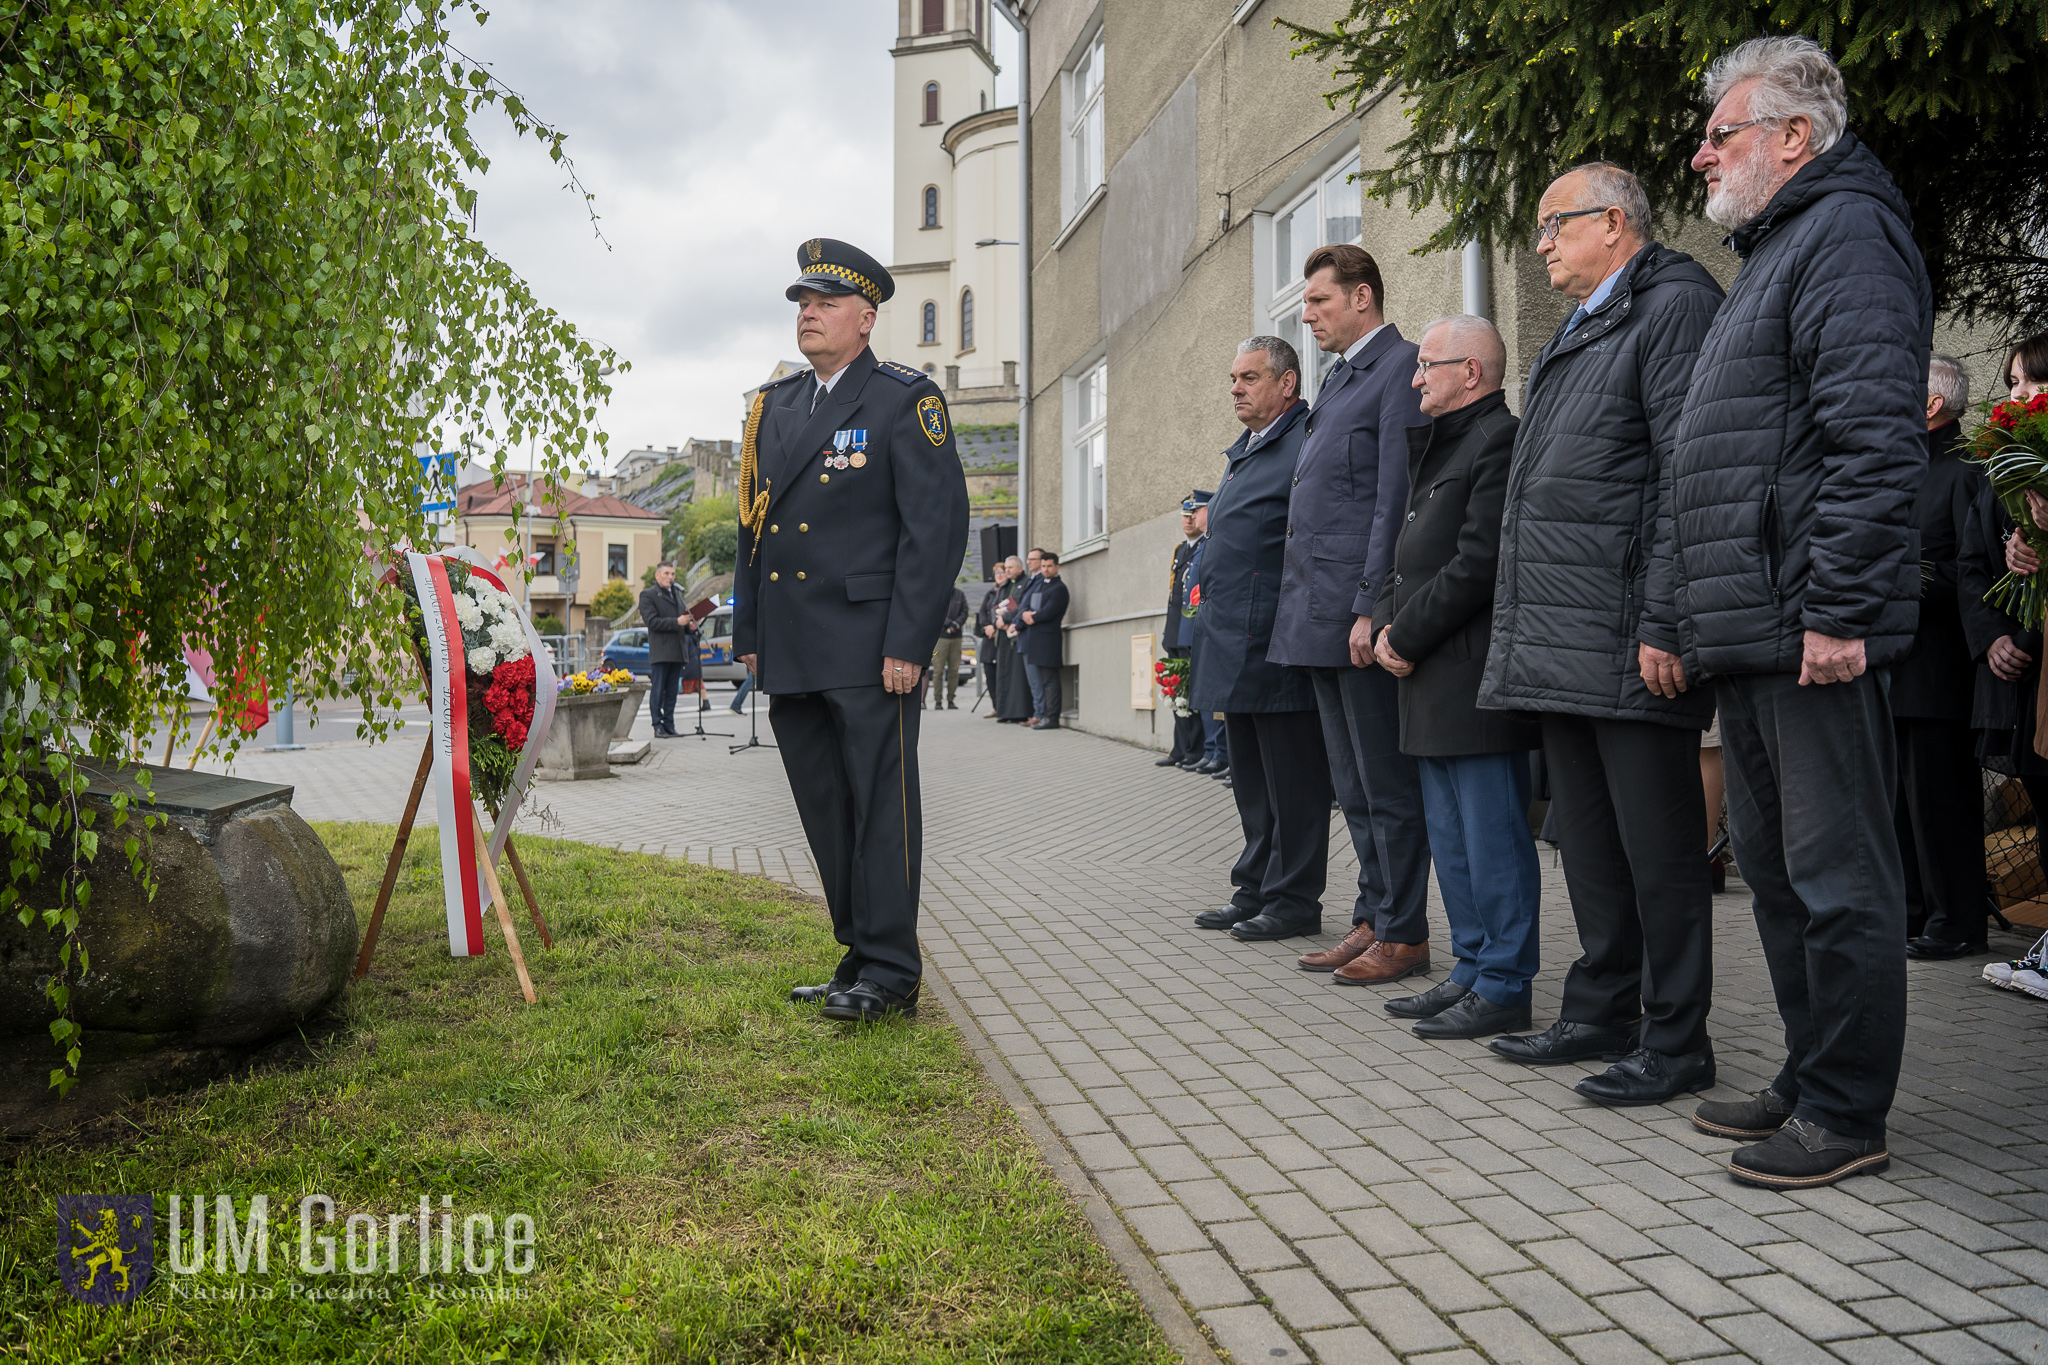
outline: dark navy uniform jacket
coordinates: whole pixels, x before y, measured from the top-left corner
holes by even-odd
[[[780,695],[880,684],[884,656],[922,664],[931,658],[964,557],[969,512],[964,474],[940,391],[928,376],[863,350],[811,412],[815,379],[809,369],[787,377],[767,391],[757,443],[759,475],[769,500],[758,534],[742,514],[734,588],[734,653],[758,655],[756,677],[762,692]],[[835,432],[865,432],[865,448],[835,446]]]
[[[1306,671],[1268,661],[1280,591],[1293,475],[1305,432],[1309,406],[1298,401],[1257,443],[1247,430],[1227,452],[1228,467],[1209,506],[1209,534],[1202,546],[1199,568],[1201,602],[1194,620],[1195,669],[1192,703],[1197,712],[1284,712],[1317,710],[1312,681]]]

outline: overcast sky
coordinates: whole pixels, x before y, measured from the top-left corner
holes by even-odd
[[[499,0],[484,27],[458,31],[457,45],[521,94],[537,115],[565,131],[579,177],[594,195],[608,249],[593,236],[584,205],[536,143],[514,138],[487,115],[477,126],[493,165],[480,182],[477,226],[484,243],[587,336],[615,348],[634,368],[611,378],[615,393],[599,422],[610,438],[607,468],[629,449],[740,434],[740,393],[762,381],[779,358],[801,359],[794,342],[794,306],[784,299],[799,243],[813,235],[848,239],[887,264],[891,255],[891,109],[897,0],[553,0]],[[993,15],[999,103],[1015,102],[1014,33]]]

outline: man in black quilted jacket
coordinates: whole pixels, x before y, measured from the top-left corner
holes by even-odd
[[[1696,752],[1713,712],[1712,688],[1694,685],[1674,699],[1650,692],[1638,670],[1637,643],[1670,640],[1676,624],[1667,578],[1653,585],[1649,571],[1664,477],[1699,348],[1723,299],[1719,284],[1693,257],[1650,240],[1650,206],[1638,179],[1619,166],[1593,162],[1560,175],[1540,199],[1538,248],[1552,285],[1578,305],[1535,359],[1527,384],[1506,498],[1492,632],[1479,705],[1539,713],[1561,855],[1582,951],[1567,975],[1558,1021],[1538,1035],[1494,1038],[1491,1049],[1515,1062],[1542,1066],[1602,1056],[1616,1065],[1577,1083],[1579,1093],[1609,1105],[1651,1105],[1713,1086],[1717,1072],[1706,1026],[1712,991],[1712,894],[1701,832],[1706,817]]]
[[[1681,635],[1640,645],[1642,675],[1657,693],[1675,695],[1690,657],[1714,680],[1727,765],[1731,829],[1785,1029],[1788,1058],[1774,1084],[1745,1102],[1701,1104],[1693,1123],[1711,1134],[1757,1140],[1733,1153],[1728,1170],[1742,1181],[1777,1188],[1813,1187],[1887,1166],[1886,1123],[1899,1072],[1905,1027],[1904,884],[1891,813],[1897,761],[1886,689],[1888,668],[1906,654],[1916,629],[1921,570],[1914,506],[1925,468],[1924,398],[1932,325],[1930,288],[1901,194],[1878,159],[1847,130],[1843,79],[1823,49],[1805,38],[1769,37],[1742,43],[1709,68],[1705,92],[1714,109],[1692,167],[1707,175],[1709,217],[1726,226],[1743,266],[1702,345],[1678,429],[1657,555],[1669,557]]]

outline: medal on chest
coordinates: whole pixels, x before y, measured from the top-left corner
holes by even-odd
[[[868,443],[868,433],[866,429],[842,429],[833,434],[831,446],[821,452],[825,466],[832,469],[863,468],[868,461],[865,453]]]

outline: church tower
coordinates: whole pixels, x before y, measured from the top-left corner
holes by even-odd
[[[897,293],[882,309],[874,340],[877,354],[928,372],[946,390],[957,424],[1015,421],[1019,275],[1018,240],[1018,180],[1016,107],[994,108],[996,67],[990,48],[990,0],[899,0],[899,36],[894,48],[893,274]],[[975,243],[989,238],[1006,244],[978,248]]]

